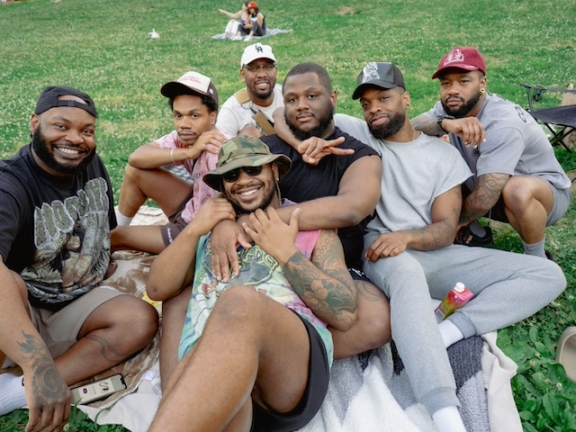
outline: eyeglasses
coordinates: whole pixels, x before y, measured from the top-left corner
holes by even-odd
[[[223,174],[222,175],[223,180],[229,183],[235,182],[239,178],[240,174],[240,169],[249,176],[253,177],[259,175],[262,171],[263,166],[255,166],[253,167],[243,167],[231,170]]]
[[[270,72],[271,71],[276,67],[275,63],[263,63],[265,64],[257,65],[245,65],[244,68],[250,72],[259,72],[261,68],[262,69],[266,72]]]

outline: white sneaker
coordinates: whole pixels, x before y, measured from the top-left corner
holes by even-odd
[[[247,36],[244,38],[244,42],[248,42],[252,40],[252,36]]]
[[[242,40],[242,36],[238,35],[235,36],[230,39],[235,41],[239,40]]]

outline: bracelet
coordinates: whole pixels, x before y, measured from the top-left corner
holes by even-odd
[[[170,157],[173,164],[175,164],[176,161],[174,159],[174,152],[175,148],[172,148],[170,152]]]

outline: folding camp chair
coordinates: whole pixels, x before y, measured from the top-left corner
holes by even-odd
[[[552,134],[550,141],[552,146],[561,145],[568,151],[571,152],[571,149],[564,143],[563,139],[569,135],[572,131],[576,129],[576,105],[559,106],[550,108],[534,109],[533,104],[533,100],[540,101],[543,91],[553,91],[563,93],[572,93],[576,94],[576,90],[543,86],[526,84],[522,83],[520,85],[526,87],[529,107],[528,112],[537,120],[543,123]]]

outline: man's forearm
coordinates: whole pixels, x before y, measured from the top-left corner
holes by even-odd
[[[440,222],[434,223],[420,229],[409,230],[410,241],[408,243],[408,247],[412,249],[424,251],[434,250],[442,248],[452,244],[456,231],[454,224],[447,221],[442,221]]]
[[[324,322],[343,331],[347,330],[353,323],[357,308],[357,300],[355,291],[335,277],[328,275],[317,267],[298,251],[282,267],[284,273],[294,289],[310,309]]]
[[[191,281],[193,274],[193,267],[195,262],[197,245],[201,236],[193,232],[189,226],[156,258],[152,264],[147,285],[147,291],[148,295],[151,299],[160,301],[165,300],[179,294],[183,287]]]
[[[424,115],[420,115],[409,121],[413,128],[426,134],[430,136],[441,136],[446,133],[440,126],[437,119],[428,117]]]
[[[507,182],[510,176],[506,174],[492,173],[478,176],[476,180],[476,185],[474,189],[470,194],[463,202],[462,210],[460,216],[460,224],[466,224],[483,216],[490,211],[498,201]]]

